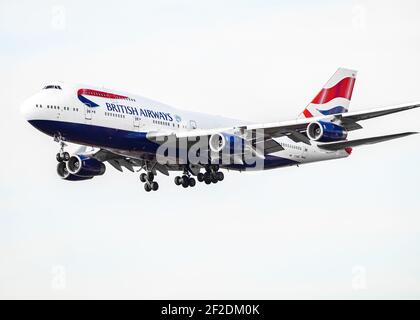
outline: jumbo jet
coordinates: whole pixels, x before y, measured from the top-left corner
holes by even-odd
[[[168,176],[170,171],[181,172],[174,179],[175,184],[184,188],[195,187],[197,180],[206,184],[216,183],[225,180],[223,170],[263,170],[300,165],[313,162],[349,157],[354,147],[376,143],[411,135],[417,132],[407,132],[350,140],[347,135],[352,131],[362,129],[360,122],[370,119],[419,107],[420,103],[402,105],[357,112],[348,112],[357,72],[353,70],[340,68],[336,72],[296,119],[282,122],[256,123],[182,110],[132,94],[84,85],[74,85],[60,82],[47,85],[22,104],[22,113],[30,124],[59,143],[57,173],[63,179],[69,181],[85,181],[104,174],[106,169],[105,162],[120,171],[127,170],[141,172],[139,177],[147,192],[158,190],[159,186],[156,180],[157,173]],[[80,145],[79,151],[71,155],[66,151],[67,143]]]

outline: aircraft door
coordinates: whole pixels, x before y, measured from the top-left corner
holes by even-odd
[[[61,115],[61,108],[63,107],[57,106],[57,119],[60,119]]]
[[[140,121],[141,121],[139,116],[135,115],[133,117],[133,125],[134,131],[139,131],[140,129]]]
[[[86,105],[85,104],[84,109],[85,119],[88,120],[92,120],[92,116],[93,110],[92,108]]]
[[[190,120],[189,125],[191,130],[192,129],[197,129],[197,124],[195,120]]]
[[[305,144],[301,144],[301,148],[302,148],[300,157],[303,159],[307,159],[306,158],[308,154],[309,146]]]

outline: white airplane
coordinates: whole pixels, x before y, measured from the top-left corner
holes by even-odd
[[[417,132],[409,132],[352,140],[347,140],[348,132],[362,128],[359,122],[369,119],[419,107],[420,103],[403,105],[352,113],[348,112],[357,71],[340,68],[304,110],[296,120],[257,124],[216,116],[180,110],[161,103],[131,94],[87,86],[82,86],[59,83],[48,85],[23,103],[22,112],[29,123],[42,132],[54,138],[60,145],[60,150],[57,154],[57,174],[65,180],[74,181],[87,180],[105,173],[104,161],[121,172],[123,167],[133,172],[145,170],[139,175],[146,191],[155,191],[160,187],[155,180],[157,172],[168,176],[170,171],[179,171],[184,174],[175,177],[175,184],[185,188],[196,186],[196,180],[209,184],[224,180],[224,173],[219,169],[236,170],[264,170],[348,157],[353,147],[385,141],[410,135]],[[65,151],[66,141],[83,146],[73,156]]]

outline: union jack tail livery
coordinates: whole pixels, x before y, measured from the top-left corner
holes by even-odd
[[[336,114],[344,113],[348,112],[357,73],[357,71],[341,68],[336,71],[336,72],[324,86],[318,94],[299,116],[299,118],[308,118],[320,116],[326,116]]]

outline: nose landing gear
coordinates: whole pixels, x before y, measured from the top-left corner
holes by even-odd
[[[69,160],[70,158],[70,154],[68,152],[64,152],[62,153],[58,153],[56,154],[56,158],[58,162],[65,162]]]
[[[67,162],[70,158],[70,154],[68,152],[64,151],[64,148],[68,145],[60,138],[62,137],[55,137],[54,140],[60,143],[60,148],[59,152],[56,155],[56,159],[59,163],[63,162]]]

